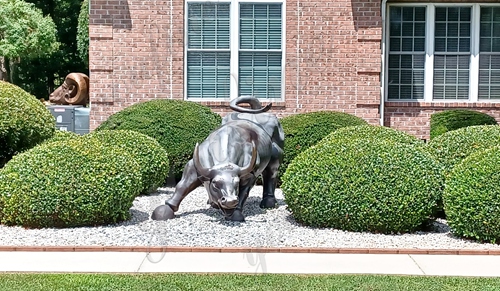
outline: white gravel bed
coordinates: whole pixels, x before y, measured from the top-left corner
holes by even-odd
[[[286,207],[281,190],[276,190],[279,207],[271,210],[263,210],[259,208],[260,197],[262,190],[262,186],[256,186],[252,190],[243,211],[247,221],[242,223],[226,221],[220,211],[207,206],[207,194],[204,188],[198,188],[187,196],[181,204],[175,218],[167,221],[154,221],[149,218],[153,210],[173,194],[173,188],[162,188],[150,196],[139,196],[134,202],[131,220],[113,225],[64,229],[25,229],[21,227],[0,226],[0,246],[153,246],[228,247],[311,247],[356,248],[439,249],[500,249],[500,245],[478,243],[454,237],[443,219],[434,223],[433,231],[399,235],[390,235],[348,232],[332,229],[321,229],[302,226],[296,223]]]

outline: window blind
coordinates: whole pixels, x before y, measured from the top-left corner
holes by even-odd
[[[282,54],[281,50],[282,46],[282,25],[281,4],[240,4],[240,29],[239,44],[240,48],[239,57],[239,95],[252,95],[259,98],[281,98],[282,68]]]
[[[187,94],[189,98],[230,98],[230,92],[230,3],[224,3],[216,4],[214,3],[188,3],[188,30],[187,75]]]

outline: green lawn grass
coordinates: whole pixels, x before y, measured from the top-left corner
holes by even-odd
[[[390,290],[432,291],[461,290],[467,291],[484,290],[500,290],[500,278],[442,277],[404,276],[366,275],[249,275],[226,274],[222,275],[182,274],[135,274],[131,275],[121,274],[4,274],[0,274],[0,290],[10,290],[14,291],[21,290],[72,290],[162,290],[273,290],[295,290],[299,291],[314,290],[361,290],[365,291]]]

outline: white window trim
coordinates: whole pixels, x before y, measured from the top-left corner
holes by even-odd
[[[239,63],[239,3],[281,4],[282,12],[281,30],[282,34],[281,41],[281,50],[282,55],[281,60],[281,98],[258,98],[263,102],[280,102],[284,101],[286,84],[285,79],[286,49],[286,0],[280,0],[214,0],[216,1],[208,0],[186,0],[186,5],[184,5],[184,61],[184,84],[183,88],[184,96],[184,100],[196,102],[228,102],[238,97]],[[187,74],[188,32],[187,26],[188,24],[188,3],[230,3],[230,90],[230,98],[189,98],[187,94],[187,82],[188,78]]]
[[[470,69],[469,82],[469,102],[478,102],[479,76],[479,54],[480,46],[479,48],[480,38],[480,4],[473,4],[472,10],[471,21],[471,51],[470,64],[469,71]],[[487,101],[490,102],[496,102],[494,101]],[[479,25],[474,25],[476,23]]]
[[[384,25],[387,32],[384,41],[387,48],[385,55],[386,62],[384,66],[385,73],[383,82],[384,86],[384,98],[385,102],[415,102],[450,103],[464,102],[471,103],[479,102],[482,103],[500,103],[500,100],[478,100],[479,74],[479,52],[480,30],[480,7],[500,6],[498,3],[404,3],[391,3],[386,6],[396,6],[400,7],[404,6],[413,7],[426,7],[426,42],[425,51],[424,95],[424,99],[388,99],[389,65],[388,63],[390,51],[390,35],[389,31],[390,23],[390,16],[386,18]],[[451,100],[445,99],[433,100],[434,55],[434,35],[435,7],[453,7],[451,6],[472,7],[471,24],[471,48],[469,72],[469,98],[465,100]],[[389,9],[387,9],[389,15]]]

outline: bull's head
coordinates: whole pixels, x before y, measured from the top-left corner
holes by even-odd
[[[49,100],[51,103],[63,105],[86,105],[88,101],[89,95],[89,78],[85,74],[79,73],[71,73],[67,75],[67,76],[63,84],[55,90],[49,96]]]
[[[238,198],[240,177],[251,173],[256,163],[257,155],[255,144],[252,143],[252,155],[249,164],[243,167],[237,165],[232,163],[228,163],[220,165],[217,165],[211,168],[207,168],[202,165],[199,158],[199,148],[197,143],[193,156],[194,165],[198,174],[209,182],[207,189],[208,193],[210,196],[210,201],[217,203],[222,209],[233,209],[237,207],[239,202]]]

